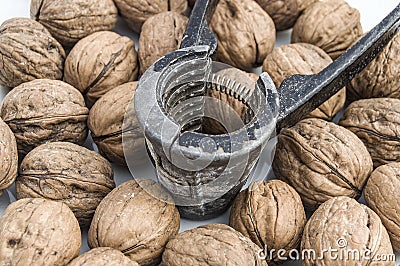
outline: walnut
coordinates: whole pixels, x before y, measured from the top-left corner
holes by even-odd
[[[16,190],[18,198],[45,198],[65,203],[73,211],[81,226],[88,226],[90,223],[96,209],[100,202],[115,186],[112,167],[108,161],[95,152],[74,144],[66,142],[55,142],[41,145],[26,155],[21,164],[19,170],[19,175],[16,182]]]
[[[375,98],[356,101],[349,105],[340,121],[340,125],[345,127],[354,133],[363,141],[371,156],[375,167],[392,162],[400,162],[400,127],[399,123],[400,107],[400,99],[384,98]]]
[[[13,133],[4,121],[0,119],[0,197],[4,190],[11,186],[14,182],[17,176],[18,168],[18,159],[17,146],[15,138]]]
[[[65,81],[79,90],[87,97],[90,102],[94,102],[108,91],[119,85],[136,79],[138,74],[137,54],[135,50],[134,42],[127,37],[118,34],[113,32],[105,31],[94,33],[78,42],[71,51],[66,60],[65,65]]]
[[[63,75],[63,71],[65,56],[65,52],[62,46],[50,34],[46,28],[36,21],[26,18],[13,18],[2,23],[0,27],[0,55],[2,59],[0,62],[0,85],[12,88],[29,81],[36,79],[46,78],[51,79],[61,79]]]
[[[218,44],[217,59],[230,65],[243,69],[247,69],[261,65],[267,54],[271,52],[274,46],[275,40],[275,29],[273,21],[265,11],[253,0],[221,0],[217,7],[210,23],[210,27],[218,39]]]
[[[164,266],[205,265],[236,265],[240,266],[261,265],[267,265],[266,261],[261,258],[263,250],[246,237],[229,226],[222,224],[208,224],[203,226],[189,230],[179,234],[168,242],[166,249],[163,255],[162,262]]]
[[[377,213],[388,232],[394,249],[400,252],[400,216],[398,215],[400,212],[400,199],[398,191],[400,184],[400,162],[395,162],[378,167],[371,175],[364,190],[365,195],[365,199],[369,207]]]
[[[326,0],[322,1],[318,1],[308,7],[298,19],[293,28],[291,43],[304,42],[313,44],[321,48],[333,58],[334,60],[347,50],[363,33],[360,21],[360,14],[358,10],[350,6],[343,0]]]
[[[106,247],[99,247],[101,248],[96,248],[89,251],[76,258],[67,265],[70,266],[94,266],[92,265],[99,266],[140,266],[136,262],[132,261],[118,250]]]
[[[160,185],[149,179],[137,179],[123,183],[106,196],[99,205],[95,213],[88,235],[88,243],[90,248],[101,247],[111,247],[119,250],[132,260],[137,262],[141,265],[158,265],[161,260],[161,256],[167,243],[170,238],[178,233],[180,223],[179,212],[173,203],[172,199]]]
[[[273,50],[272,53],[267,56],[263,64],[263,71],[268,73],[274,82],[277,88],[279,88],[284,79],[295,74],[304,74],[309,75],[318,73],[330,64],[333,60],[323,50],[318,47],[311,44],[301,43],[295,43],[297,44],[292,44],[281,46]],[[309,114],[309,117],[313,117],[330,120],[345,106],[346,94],[345,87],[337,93]]]
[[[9,126],[15,135],[18,146],[18,152],[22,157],[35,147],[47,142],[58,141],[66,141],[81,144],[85,142],[88,130],[86,123],[89,111],[86,107],[84,100],[80,92],[68,84],[61,81],[55,80],[38,79],[20,85],[7,94],[3,100],[0,113],[1,117]]]
[[[283,129],[278,137],[278,143],[276,147],[276,151],[272,166],[276,177],[285,181],[294,187],[301,196],[304,206],[310,210],[314,209],[327,200],[333,197],[340,196],[347,196],[355,198],[359,198],[363,188],[373,168],[371,157],[361,140],[354,134],[345,128],[330,122],[314,118],[310,118],[301,121],[291,128]]]
[[[301,250],[313,250],[317,256],[304,256],[302,263],[303,266],[315,265],[394,265],[393,261],[378,261],[380,257],[392,255],[393,251],[388,234],[377,214],[366,206],[359,203],[354,199],[343,196],[330,199],[324,203],[319,207],[308,221],[303,234],[301,245]],[[325,252],[334,249],[338,252],[333,253]],[[333,256],[337,256],[335,260]]]
[[[0,220],[0,260],[2,265],[54,265],[63,266],[79,255],[81,244],[81,232],[77,221],[70,209],[63,203],[42,199],[21,199],[9,205]]]
[[[172,51],[179,49],[188,21],[188,18],[176,12],[162,12],[151,17],[143,24],[139,40],[138,50],[138,54],[140,65],[140,70],[142,74],[156,61],[161,57]]]
[[[140,31],[143,23],[149,18],[154,15],[167,11],[175,11],[182,14],[186,12],[188,5],[187,0],[146,0],[142,1],[120,0],[115,0],[115,4],[116,4],[121,15],[127,23],[129,27],[133,29],[136,33]]]
[[[90,1],[74,0],[63,1],[45,0],[32,0],[30,6],[30,17],[44,25],[59,42],[66,46],[72,46],[81,39],[95,32],[114,29],[117,21],[118,12],[113,0]]]

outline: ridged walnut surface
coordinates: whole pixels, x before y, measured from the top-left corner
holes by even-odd
[[[36,79],[46,78],[51,79],[62,79],[65,56],[65,52],[62,46],[50,34],[47,29],[37,22],[28,18],[14,18],[4,21],[0,28],[0,55],[2,59],[0,62],[0,85],[11,88],[15,87],[23,83]]]
[[[33,150],[25,157],[20,166],[19,171],[19,175],[16,182],[16,190],[18,198],[45,198],[65,203],[73,211],[81,226],[88,226],[100,201],[115,187],[113,176],[113,171],[109,162],[98,154],[83,147],[71,143],[63,142],[55,142],[42,145]]]
[[[99,247],[101,248],[96,248],[89,251],[81,255],[73,260],[68,266],[138,266],[140,265],[131,260],[119,251],[115,249],[106,247]]]
[[[8,126],[4,121],[0,119],[0,196],[4,190],[11,186],[14,182],[17,176],[18,172],[18,157],[17,146],[15,138],[13,133]]]

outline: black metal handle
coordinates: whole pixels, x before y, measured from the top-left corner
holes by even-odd
[[[400,3],[396,8],[366,35],[332,63],[322,71],[314,75],[294,75],[284,80],[279,90],[280,98],[280,113],[278,119],[277,128],[278,132],[283,128],[292,126],[307,115],[340,90],[376,57],[399,30],[400,24]]]

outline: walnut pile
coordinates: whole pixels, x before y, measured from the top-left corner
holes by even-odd
[[[112,248],[104,247],[99,247],[101,248],[96,248],[89,251],[83,254],[76,258],[67,265],[69,266],[139,266],[137,263],[131,260],[118,250]]]
[[[97,153],[75,144],[64,142],[54,142],[42,145],[36,148],[26,155],[21,164],[19,170],[19,175],[16,182],[16,190],[18,198],[34,198],[38,197],[45,198],[65,203],[73,211],[81,226],[88,226],[100,201],[115,187],[113,170],[109,162]]]
[[[345,128],[330,122],[314,118],[310,118],[301,121],[294,126],[290,128],[282,130],[278,137],[278,142],[272,166],[276,177],[290,184],[301,196],[304,206],[310,210],[313,210],[321,204],[333,197],[340,196],[346,196],[356,198],[360,197],[363,188],[373,168],[372,159],[362,141],[353,133]]]
[[[179,213],[173,202],[172,198],[167,193],[159,184],[149,179],[137,179],[123,183],[106,196],[96,210],[88,235],[88,244],[90,248],[101,247],[111,247],[119,250],[132,260],[142,265],[158,265],[161,260],[161,256],[167,243],[171,237],[177,234],[180,226],[180,218]]]
[[[17,176],[18,172],[18,157],[17,146],[15,138],[13,133],[5,122],[0,118],[0,197],[4,190],[11,186],[14,182]]]
[[[45,266],[60,265],[65,265],[80,254],[81,242],[81,233],[78,222],[69,208],[63,203],[42,199],[22,199],[10,204],[3,215],[0,220],[0,260],[2,265],[41,265]]]
[[[263,71],[268,73],[274,82],[276,87],[279,88],[284,79],[295,74],[303,74],[307,75],[316,74],[332,63],[332,59],[321,49],[315,45],[304,43],[294,43],[296,44],[283,45],[273,50],[266,58],[263,63]],[[330,120],[345,106],[346,94],[345,87],[333,96],[309,114],[309,117],[313,117]]]
[[[134,42],[126,36],[122,36],[114,32],[108,31],[103,31],[94,33],[83,39],[78,42],[71,51],[66,60],[64,73],[66,82],[70,84],[82,92],[87,97],[90,102],[94,102],[103,95],[110,90],[121,84],[132,81],[137,79],[139,67],[137,61],[137,55]]]
[[[61,79],[63,75],[64,61],[66,56],[63,47],[51,35],[46,28],[39,23],[29,18],[12,18],[2,23],[0,27],[0,55],[2,59],[0,62],[0,85],[11,88],[13,88],[23,83],[36,79],[46,78],[49,79]]]
[[[334,59],[338,57],[348,49],[363,33],[360,21],[360,14],[358,10],[349,6],[347,2],[343,0],[325,0],[323,1],[318,1],[308,7],[298,19],[293,28],[292,37],[291,41],[294,43],[302,42],[314,44],[322,49]]]
[[[47,28],[50,32],[59,42],[65,46],[72,46],[78,41],[94,32],[114,29],[117,21],[118,12],[113,0],[103,0],[99,1],[81,0],[56,1],[52,0],[31,0],[30,9],[30,14],[31,18],[39,22]]]
[[[289,251],[293,249],[297,249],[299,246],[303,229],[306,223],[306,215],[299,195],[294,189],[284,182],[277,180],[261,181],[252,183],[249,188],[239,193],[234,202],[231,211],[229,224],[234,228],[250,239],[260,247],[268,247],[268,250],[274,249],[277,250],[283,249],[288,252],[281,256],[288,256]],[[277,263],[279,260],[275,252],[273,259],[267,256],[267,260],[271,259]]]
[[[86,107],[84,100],[80,92],[73,87],[66,83],[58,80],[38,79],[22,84],[8,93],[3,100],[0,113],[1,117],[9,126],[15,135],[18,146],[18,153],[23,156],[36,147],[44,143],[54,141],[66,141],[79,144],[83,144],[86,139],[88,131],[86,123],[89,111]]]

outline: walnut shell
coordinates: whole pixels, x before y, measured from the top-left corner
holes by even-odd
[[[400,109],[400,99],[384,98],[374,98],[356,101],[349,105],[339,123],[357,135],[363,142],[367,148],[372,158],[375,167],[392,162],[400,162],[400,125],[399,121]]]
[[[320,48],[311,44],[301,43],[294,44],[284,45],[273,50],[265,59],[263,65],[263,71],[268,73],[274,82],[276,87],[279,88],[284,79],[295,74],[303,74],[307,75],[316,74],[332,63],[332,59]],[[335,115],[344,107],[346,99],[346,89],[343,88],[320,106],[310,113],[308,117],[314,117],[328,120],[332,120]]]
[[[71,51],[66,60],[64,73],[66,82],[70,84],[82,92],[87,97],[90,102],[94,102],[107,92],[119,85],[135,80],[138,74],[137,54],[135,50],[134,42],[127,37],[108,31],[104,31],[94,33],[78,42]]]
[[[118,250],[106,247],[99,247],[101,248],[96,248],[89,251],[83,254],[76,258],[67,265],[69,266],[140,266],[136,262],[132,261]]]
[[[0,220],[0,260],[2,265],[13,265],[17,266],[30,265],[48,265],[63,266],[79,255],[81,244],[81,232],[77,221],[70,209],[63,203],[42,199],[21,199],[9,205]]]
[[[112,162],[120,164],[126,164],[123,146],[124,147],[130,146],[129,152],[135,152],[135,150],[141,150],[144,143],[144,139],[143,132],[139,125],[132,106],[134,98],[134,93],[138,82],[131,82],[119,86],[110,91],[100,98],[93,106],[90,111],[88,121],[88,126],[91,131],[91,135],[99,150],[99,152]],[[128,121],[124,119],[127,114],[129,116],[129,128],[127,131],[128,125],[123,124]],[[137,159],[140,160],[143,154],[139,154]],[[132,143],[127,143],[130,139]],[[125,137],[129,135],[129,139]]]
[[[0,118],[0,197],[4,190],[11,186],[14,182],[17,176],[18,170],[18,159],[17,146],[15,138],[13,133],[5,122]]]
[[[342,0],[326,0],[322,1],[318,1],[308,7],[298,19],[294,26],[291,39],[292,43],[302,42],[314,44],[322,49],[333,59],[335,59],[345,52],[363,33],[360,21],[360,14],[358,10],[348,5],[346,1]]]
[[[400,199],[399,195],[400,181],[400,162],[395,162],[378,167],[371,175],[367,183],[364,191],[365,199],[369,207],[377,213],[388,232],[394,249],[400,252],[400,216],[398,215],[400,212]]]
[[[86,123],[89,111],[86,107],[84,100],[80,92],[65,82],[54,80],[38,79],[20,85],[8,93],[3,100],[0,113],[1,117],[9,126],[15,135],[18,146],[18,153],[23,156],[36,147],[46,142],[65,141],[81,144],[85,142],[88,131]]]
[[[74,144],[66,142],[54,142],[41,145],[26,155],[21,164],[19,170],[19,175],[16,182],[16,190],[18,198],[45,198],[65,203],[73,211],[81,226],[88,226],[100,201],[115,187],[113,170],[109,162],[101,156],[95,152]]]
[[[0,55],[2,59],[0,63],[0,85],[12,88],[29,81],[36,79],[46,78],[51,79],[62,79],[63,74],[64,62],[66,56],[63,47],[51,35],[46,28],[39,23],[29,18],[12,18],[2,23],[0,27]]]
[[[299,247],[300,242],[303,229],[306,223],[306,215],[299,195],[291,186],[279,180],[273,180],[269,181],[260,181],[252,183],[249,188],[239,193],[234,202],[231,210],[229,224],[234,228],[250,239],[260,247],[268,247],[269,250],[273,249],[277,250],[284,249],[288,252],[284,256],[288,256],[290,251]],[[277,263],[279,260],[276,253],[273,258],[267,257],[268,260],[271,259]]]
[[[302,262],[303,266],[314,265],[338,266],[347,265],[394,265],[394,261],[377,261],[379,255],[383,256],[392,255],[393,251],[388,234],[377,214],[366,206],[359,203],[354,199],[342,196],[328,200],[319,207],[308,221],[303,234],[301,245],[301,250],[313,250],[317,254],[314,259],[310,256],[305,256]],[[333,249],[338,251],[331,256],[343,254],[340,259],[332,259],[327,251]],[[359,260],[357,258],[357,252],[360,257],[366,256]],[[355,250],[356,254],[351,252]]]
[[[260,66],[265,58],[273,49],[275,41],[275,27],[273,21],[265,11],[253,0],[220,0],[210,23],[210,27],[218,39],[218,44],[217,59],[230,65],[243,69],[248,69],[254,67]]]
[[[113,0],[90,1],[74,0],[63,1],[43,0],[31,0],[30,9],[30,17],[44,25],[59,42],[66,46],[72,46],[81,39],[95,32],[107,30],[113,30],[117,21],[118,12]]]
[[[142,1],[120,0],[114,0],[116,4],[121,15],[127,23],[130,28],[136,32],[140,32],[143,23],[149,18],[154,15],[167,11],[175,11],[182,14],[186,12],[188,5],[187,0],[148,0]]]
[[[165,251],[163,255],[162,263],[166,266],[207,265],[236,265],[241,266],[260,265],[267,266],[266,261],[261,259],[259,255],[262,253],[262,249],[234,229],[224,224],[208,224],[184,232],[171,239],[168,243]]]
[[[355,198],[359,198],[363,188],[373,168],[372,160],[366,148],[358,137],[350,131],[345,128],[330,122],[314,118],[310,118],[301,121],[291,128],[282,130],[278,137],[278,142],[272,166],[276,177],[285,181],[295,188],[300,195],[305,207],[311,210],[315,209],[319,205],[333,197],[340,196],[347,196]]]
[[[138,50],[138,54],[140,65],[140,71],[142,74],[157,60],[168,53],[179,49],[188,21],[188,18],[176,12],[162,12],[151,17],[143,24],[139,40]]]
[[[141,265],[158,265],[165,247],[170,238],[178,233],[180,223],[179,212],[173,203],[172,199],[160,185],[149,179],[138,179],[125,182],[109,193],[99,205],[95,213],[88,235],[88,244],[90,248],[99,247],[112,247],[119,250],[132,260],[137,262]],[[157,194],[157,198],[151,196]]]

